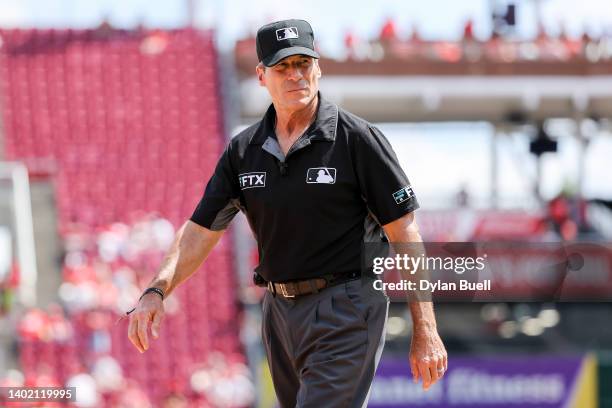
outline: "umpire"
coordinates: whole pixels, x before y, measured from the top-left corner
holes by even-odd
[[[255,69],[259,83],[268,90],[273,102],[262,119],[233,138],[222,155],[199,203],[192,216],[181,228],[157,275],[143,294],[130,320],[128,336],[137,349],[143,353],[149,346],[147,331],[150,322],[152,336],[157,339],[164,312],[163,300],[202,264],[238,211],[244,211],[257,240],[260,259],[256,272],[256,282],[269,288],[264,296],[262,333],[277,397],[282,407],[366,407],[370,386],[383,348],[388,306],[388,296],[372,287],[372,279],[361,272],[362,243],[387,239],[391,242],[422,242],[412,212],[418,208],[418,203],[390,145],[382,133],[373,125],[325,100],[319,92],[320,69],[311,26],[304,20],[286,20],[265,25],[258,30],[256,42],[259,63]],[[426,390],[442,376],[447,368],[447,353],[437,331],[432,303],[410,302],[413,331],[409,360],[415,383],[420,377]]]

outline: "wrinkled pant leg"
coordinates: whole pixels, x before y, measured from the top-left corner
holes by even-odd
[[[263,302],[262,336],[273,383],[276,395],[281,408],[294,408],[296,405],[296,399],[299,388],[299,380],[296,373],[291,354],[291,349],[290,339],[287,331],[288,327],[283,316],[283,310],[278,308],[274,303],[282,300],[273,297],[271,293],[266,292]]]
[[[318,294],[304,298],[303,307],[295,307],[290,313],[293,322],[299,322],[294,329],[296,347],[294,351],[295,363],[300,381],[296,407],[300,408],[345,407],[366,407],[370,389],[384,344],[384,338],[388,309],[388,298],[381,292],[374,290],[369,280],[356,280],[327,289]]]

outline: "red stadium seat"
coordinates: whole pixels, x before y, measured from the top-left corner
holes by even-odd
[[[224,145],[222,103],[218,91],[217,55],[210,32],[198,33],[192,30],[176,30],[165,36],[166,48],[156,54],[145,54],[140,49],[147,32],[114,31],[103,36],[94,30],[0,30],[4,44],[0,51],[0,90],[3,95],[2,115],[5,133],[5,151],[8,160],[53,160],[57,167],[55,183],[60,231],[66,231],[72,223],[84,224],[91,231],[118,221],[127,223],[134,212],[153,211],[172,222],[176,229],[188,217],[198,201]],[[168,316],[162,330],[162,338],[153,342],[149,353],[137,353],[126,337],[127,321],[105,329],[110,337],[110,354],[121,364],[125,377],[136,381],[149,392],[149,398],[162,397],[170,390],[149,384],[169,384],[173,381],[184,390],[189,390],[189,374],[215,350],[230,356],[242,354],[238,333],[238,311],[236,306],[229,244],[224,240],[207,261],[206,272],[194,274],[189,286],[176,292],[180,307],[179,314]],[[21,340],[20,359],[26,375],[35,374],[41,366],[50,366],[52,375],[64,381],[82,367],[88,367],[96,357],[92,350],[92,330],[87,323],[87,311],[71,317],[75,336],[67,343],[38,340]],[[153,258],[148,269],[155,269]],[[105,400],[109,405],[113,399],[107,396]]]

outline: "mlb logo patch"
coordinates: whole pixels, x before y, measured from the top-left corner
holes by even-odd
[[[248,173],[243,173],[238,175],[239,183],[241,190],[250,188],[265,187],[266,176],[266,172],[250,172]]]
[[[288,28],[284,28],[276,30],[276,34],[277,38],[278,41],[290,39],[294,39],[298,38],[298,32],[297,27],[286,27]]]
[[[334,184],[336,180],[336,168],[319,167],[317,168],[308,168],[306,178],[306,183],[311,184]]]
[[[414,193],[411,187],[407,186],[397,191],[392,194],[395,201],[398,205],[404,202],[413,197],[414,197]]]

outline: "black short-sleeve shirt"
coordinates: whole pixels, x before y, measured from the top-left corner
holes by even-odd
[[[319,95],[316,120],[290,149],[286,157],[282,153],[274,132],[275,112],[272,104],[261,121],[246,129],[233,138],[223,153],[199,203],[190,220],[211,230],[224,230],[236,213],[241,210],[245,213],[258,244],[260,262],[256,270],[267,280],[277,282],[316,277],[332,273],[360,271],[362,242],[382,241],[384,235],[381,226],[393,221],[418,208],[418,203],[408,179],[400,166],[391,146],[382,133],[373,125],[325,100]]]

